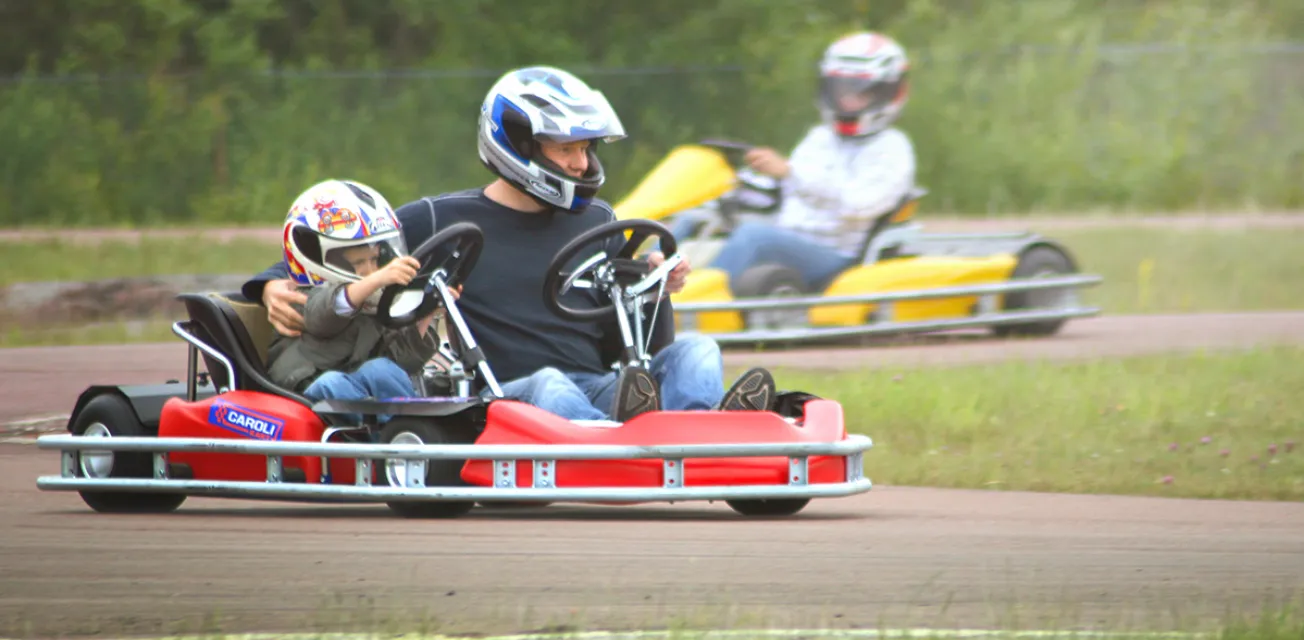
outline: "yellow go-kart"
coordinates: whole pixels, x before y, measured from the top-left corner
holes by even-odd
[[[696,222],[694,232],[679,241],[679,250],[695,267],[685,289],[673,297],[680,331],[706,333],[722,343],[782,343],[877,334],[917,333],[980,327],[1001,335],[1052,335],[1069,319],[1097,315],[1100,309],[1081,305],[1076,289],[1100,283],[1100,276],[1080,273],[1072,254],[1056,241],[1031,232],[984,234],[926,234],[913,216],[925,189],[912,189],[893,210],[859,221],[869,230],[856,262],[820,290],[806,290],[803,279],[794,269],[774,263],[754,265],[732,283],[724,271],[707,266],[738,223],[748,220],[772,220],[782,205],[782,185],[766,177],[750,173],[741,159],[749,145],[720,140],[677,146],[614,208],[619,219],[642,218],[671,223],[687,219]]]

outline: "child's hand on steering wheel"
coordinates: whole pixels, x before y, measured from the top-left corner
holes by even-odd
[[[391,285],[406,285],[414,278],[420,266],[417,260],[410,256],[401,256],[391,261],[368,277],[373,278],[381,287]]]

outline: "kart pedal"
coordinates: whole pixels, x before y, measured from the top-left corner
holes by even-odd
[[[642,413],[661,410],[660,392],[658,383],[646,369],[635,365],[626,365],[618,375],[616,392],[611,413],[613,421],[624,422]]]
[[[757,367],[749,370],[739,377],[723,398],[720,404],[720,410],[727,411],[768,411],[776,395],[776,385],[770,372],[763,368]]]

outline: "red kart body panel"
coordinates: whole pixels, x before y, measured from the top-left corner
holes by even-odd
[[[687,412],[669,411],[646,413],[615,427],[579,425],[525,403],[498,399],[488,406],[486,426],[475,444],[539,445],[582,444],[637,446],[646,445],[836,442],[846,438],[841,405],[829,400],[812,400],[805,405],[805,419],[792,425],[776,414],[764,412]],[[233,391],[192,403],[175,397],[163,404],[158,436],[320,442],[326,427],[321,418],[307,407],[285,398],[253,391]],[[664,487],[663,461],[659,459],[628,460],[558,460],[550,474],[556,487]],[[786,456],[761,457],[693,458],[684,460],[683,478],[685,486],[787,484],[789,467]],[[267,475],[266,456],[226,453],[177,452],[170,455],[170,462],[187,465],[196,480],[264,481]],[[832,456],[810,456],[806,476],[809,484],[844,482],[846,477],[845,458]],[[472,485],[494,487],[494,461],[470,459],[463,467],[462,478]],[[322,482],[322,459],[314,456],[285,456],[284,469],[301,469],[306,483]],[[330,484],[354,484],[355,461],[351,458],[328,458]],[[525,460],[517,462],[516,483],[520,488],[533,486],[533,462]],[[373,465],[373,482],[377,481],[379,465]]]
[[[297,441],[320,442],[326,425],[312,410],[292,400],[264,393],[238,390],[194,402],[173,398],[165,402],[159,421],[159,437],[177,437],[219,439],[249,439],[275,441]],[[169,462],[188,464],[195,479],[261,481],[267,478],[266,456],[225,453],[176,452],[169,455]],[[305,456],[288,456],[283,459],[284,469],[298,468],[304,472],[306,483],[320,482],[321,458]],[[332,467],[347,468],[347,482],[353,482],[353,461],[347,459]]]
[[[488,406],[486,429],[475,443],[520,445],[575,444],[624,445],[785,443],[842,441],[846,437],[841,405],[830,400],[814,400],[805,404],[805,419],[792,425],[776,414],[765,412],[685,412],[667,411],[642,414],[617,427],[581,426],[527,404],[499,399]],[[556,460],[553,482],[556,487],[663,487],[664,478],[662,459],[637,459],[633,460]],[[685,486],[788,484],[788,457],[691,458],[684,460],[683,479]],[[810,456],[806,476],[809,484],[845,482],[845,457]],[[468,460],[463,469],[461,478],[473,485],[494,486],[493,460]],[[533,486],[533,467],[530,461],[517,462],[516,486]]]

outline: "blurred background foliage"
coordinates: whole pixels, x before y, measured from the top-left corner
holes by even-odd
[[[879,29],[901,40],[912,59],[913,94],[900,126],[913,137],[932,211],[984,214],[1042,212],[1288,209],[1304,205],[1304,6],[1299,0],[662,0],[564,0],[0,0],[0,225],[276,224],[298,191],[326,177],[350,177],[377,186],[396,205],[424,195],[481,185],[491,178],[475,157],[474,134],[479,101],[497,76],[516,65],[551,64],[571,70],[607,93],[632,137],[602,150],[610,176],[603,195],[617,201],[673,146],[707,137],[730,137],[789,150],[814,122],[815,62],[831,39],[857,28]]]

